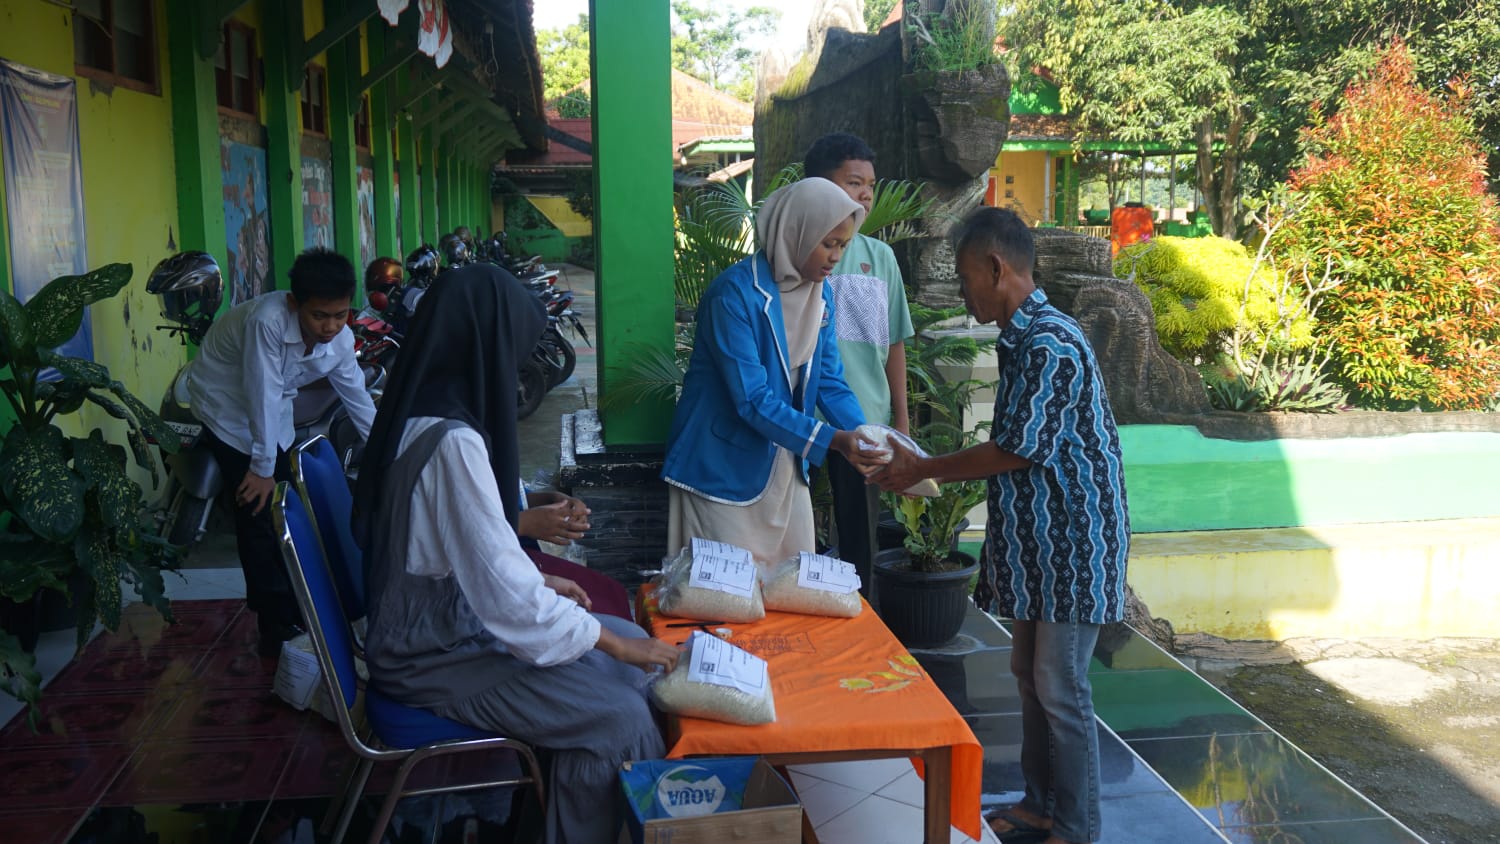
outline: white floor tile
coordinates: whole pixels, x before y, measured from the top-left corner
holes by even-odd
[[[911,844],[922,841],[923,827],[923,814],[922,810],[878,796],[871,796],[822,826],[815,826],[819,840],[824,844]]]
[[[869,793],[830,782],[813,780],[814,785],[805,791],[799,790],[799,797],[809,820],[815,828],[832,820],[851,809],[870,797]]]
[[[791,766],[790,770],[842,785],[872,795],[904,774],[914,770],[910,761],[906,759],[882,759],[874,760]]]
[[[925,782],[912,769],[878,791],[877,795],[921,809],[925,807]]]

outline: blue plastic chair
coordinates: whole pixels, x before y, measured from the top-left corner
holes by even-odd
[[[346,617],[353,621],[362,618],[367,612],[364,574],[363,551],[353,538],[351,523],[353,500],[342,464],[330,440],[320,435],[297,447],[290,456],[293,479],[298,492],[312,512],[316,530],[334,578]]]
[[[286,483],[280,483],[273,501],[273,517],[288,573],[314,647],[338,725],[346,741],[360,761],[344,793],[339,822],[332,840],[337,844],[343,840],[375,762],[398,761],[402,764],[383,802],[369,840],[371,844],[379,844],[398,801],[404,797],[468,791],[531,784],[540,805],[545,806],[542,775],[533,751],[526,744],[448,720],[425,710],[399,704],[366,687],[364,697],[367,728],[358,727],[353,712],[359,692],[353,635],[311,518],[299,494]],[[500,750],[513,751],[519,758],[525,776],[409,790],[404,787],[412,771],[422,762],[438,756]]]

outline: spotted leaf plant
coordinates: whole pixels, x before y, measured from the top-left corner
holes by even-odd
[[[56,278],[23,304],[8,292],[0,289],[0,390],[5,400],[0,415],[0,597],[26,607],[48,589],[62,594],[77,611],[77,644],[84,645],[99,622],[112,631],[120,624],[124,584],[170,621],[170,610],[164,591],[162,571],[176,563],[176,551],[146,528],[142,489],[126,470],[130,459],[158,480],[156,459],[148,444],[153,441],[170,453],[178,447],[177,435],[100,364],[53,351],[79,331],[87,306],[118,294],[132,277],[130,264],[110,264],[83,275]],[[33,655],[12,632],[0,628],[0,689],[31,705],[34,720],[41,686]],[[58,423],[90,403],[124,423],[129,449],[108,441],[99,427],[79,438],[64,431],[83,427]]]

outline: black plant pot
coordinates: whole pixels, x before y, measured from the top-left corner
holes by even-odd
[[[939,648],[951,642],[960,632],[969,603],[968,585],[978,569],[978,561],[970,555],[954,550],[948,560],[961,566],[957,570],[934,573],[915,571],[910,568],[910,556],[904,549],[877,552],[874,560],[873,573],[875,604],[878,615],[902,643],[909,648]]]
[[[19,603],[0,597],[0,629],[18,638],[22,649],[28,652],[34,652],[41,632],[39,605],[38,598],[34,597],[30,600]]]

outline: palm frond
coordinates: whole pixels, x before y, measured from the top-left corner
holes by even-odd
[[[685,371],[675,352],[638,344],[626,344],[622,350],[630,361],[627,365],[613,368],[616,378],[612,380],[610,391],[600,393],[599,402],[602,409],[617,409],[645,402],[661,401],[675,403],[682,387]]]
[[[930,215],[936,200],[922,198],[921,187],[918,183],[902,180],[880,180],[874,189],[872,207],[861,228],[861,233],[881,240],[890,245],[919,235],[914,222]]]

